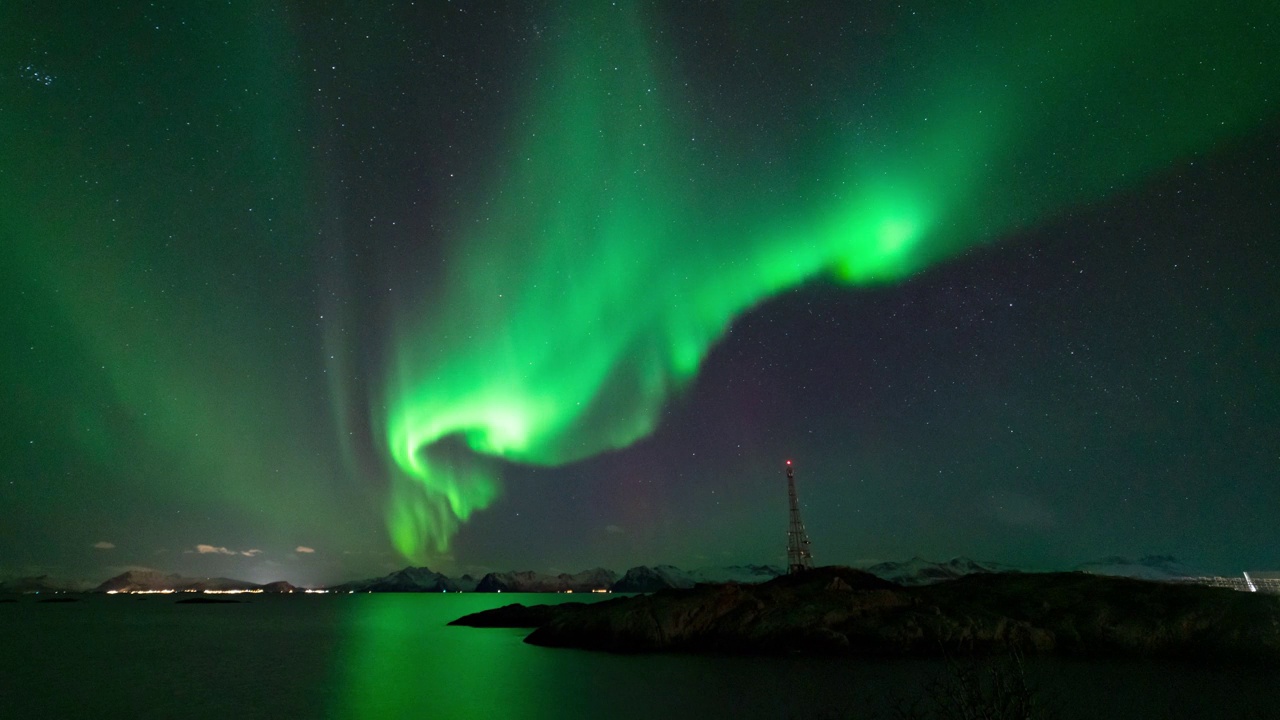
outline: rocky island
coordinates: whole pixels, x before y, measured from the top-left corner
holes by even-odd
[[[933,585],[906,587],[851,568],[825,567],[756,584],[706,584],[596,603],[528,607],[512,605],[459,618],[451,624],[481,627],[534,627],[526,642],[537,645],[623,652],[833,653],[872,656],[918,656],[1016,652],[1091,657],[1185,657],[1280,662],[1280,597],[1218,588],[1072,573],[975,574]]]

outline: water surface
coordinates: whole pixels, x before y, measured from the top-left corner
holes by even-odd
[[[445,623],[462,615],[513,602],[529,604],[603,599],[574,595],[461,594],[262,595],[231,605],[185,605],[168,596],[93,596],[76,603],[40,604],[31,596],[0,605],[0,717],[285,718],[642,718],[888,718],[897,701],[914,697],[947,669],[938,661],[882,661],[795,657],[773,658],[663,655],[617,655],[526,646],[523,630],[450,627]],[[1272,704],[1280,679],[1274,669],[1198,667],[1194,665],[1133,662],[1084,663],[1055,660],[1031,662],[1028,675],[1063,719],[1245,717],[1280,718]]]

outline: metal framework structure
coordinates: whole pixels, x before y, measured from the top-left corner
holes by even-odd
[[[792,574],[813,568],[813,563],[810,548],[810,541],[801,518],[794,476],[794,469],[789,459],[786,463],[786,471],[790,511],[787,554],[788,558],[788,573]]]

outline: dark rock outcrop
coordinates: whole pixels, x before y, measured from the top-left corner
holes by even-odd
[[[1280,598],[1223,589],[1067,573],[1043,574],[974,574],[946,583],[906,588],[850,568],[828,567],[756,585],[708,585],[586,605],[545,610],[547,617],[526,640],[533,644],[625,652],[692,651],[767,653],[814,652],[872,655],[922,655],[1018,651],[1083,656],[1204,656],[1280,660]],[[531,608],[508,612],[508,627],[541,620]],[[483,613],[466,624],[487,623]]]
[[[527,606],[518,603],[467,615],[450,622],[449,625],[460,626],[498,628],[535,628],[546,624],[554,618],[583,606],[584,603],[573,602],[554,605],[541,605]]]

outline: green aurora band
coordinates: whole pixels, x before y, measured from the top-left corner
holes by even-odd
[[[386,413],[384,436],[396,467],[386,510],[392,543],[410,561],[445,552],[459,525],[498,497],[501,462],[559,465],[631,444],[654,430],[666,401],[691,381],[709,350],[740,314],[782,291],[823,277],[858,286],[897,281],[944,259],[1136,184],[1153,173],[1232,139],[1274,114],[1276,38],[1265,3],[1237,3],[1205,17],[1203,5],[1187,2],[1124,5],[1085,2],[971,11],[904,26],[871,85],[856,58],[825,57],[802,87],[748,87],[762,119],[755,134],[714,128],[687,109],[698,105],[654,29],[661,22],[635,6],[576,5],[544,42],[545,59],[530,80],[524,110],[505,143],[484,201],[466,204],[453,220],[449,277],[415,305],[401,308],[384,393],[375,411]],[[765,42],[771,36],[766,7],[737,9]],[[784,156],[775,170],[760,157]]]

